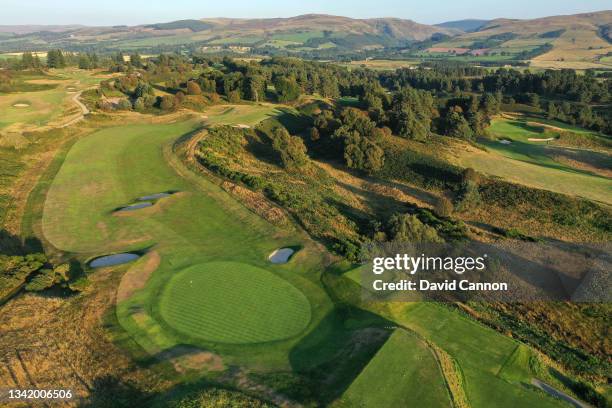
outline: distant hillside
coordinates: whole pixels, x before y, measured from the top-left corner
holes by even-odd
[[[209,49],[232,46],[237,47],[281,49],[285,48],[302,51],[335,48],[350,50],[370,49],[403,44],[410,42],[427,40],[436,34],[453,35],[460,34],[459,30],[421,24],[408,20],[393,18],[359,19],[327,15],[310,14],[289,18],[245,19],[217,18],[213,19],[187,20],[139,26],[95,27],[69,26],[64,29],[56,27],[6,27],[4,31],[19,34],[18,38],[0,41],[0,51],[45,50],[56,46],[72,50],[89,49],[93,46],[104,49],[142,50],[191,45],[196,45]]]
[[[564,16],[555,16],[530,20],[495,19],[488,22],[473,32],[462,34],[451,39],[437,43],[429,49],[436,51],[445,50],[454,54],[458,53],[485,56],[495,55],[509,59],[514,58],[530,60],[533,66],[559,68],[569,67],[574,68],[612,68],[612,62],[609,57],[612,53],[612,46],[610,35],[612,24],[612,11],[598,12]]]
[[[445,22],[444,23],[436,24],[437,27],[459,30],[463,32],[471,32],[476,31],[487,24],[490,20],[467,19],[461,20]]]
[[[555,16],[531,20],[497,19],[488,21],[472,19],[446,22],[435,26],[422,24],[407,19],[389,18],[355,19],[346,17],[318,14],[309,14],[286,18],[267,18],[251,19],[217,18],[192,19],[137,26],[93,27],[77,26],[0,26],[0,52],[43,51],[53,48],[60,48],[71,51],[132,52],[158,53],[189,49],[193,51],[212,52],[227,50],[238,53],[315,55],[326,59],[344,55],[359,58],[359,53],[381,51],[380,56],[385,57],[391,53],[402,58],[411,57],[453,59],[500,64],[513,61],[529,61],[535,67],[572,68],[612,68],[612,10],[566,16]]]
[[[47,32],[64,32],[81,28],[85,27],[81,25],[0,25],[0,33],[10,33],[20,35],[44,31]]]

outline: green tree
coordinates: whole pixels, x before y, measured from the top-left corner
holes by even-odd
[[[367,138],[361,136],[354,132],[352,136],[346,139],[344,151],[344,158],[348,167],[367,171],[369,173],[373,173],[379,170],[383,167],[385,158],[383,149]]]
[[[88,70],[94,67],[90,58],[89,55],[83,53],[79,55],[78,64],[78,68]]]
[[[303,141],[300,137],[290,135],[285,128],[278,127],[273,130],[272,136],[273,138],[272,148],[279,154],[283,167],[288,168],[295,168],[304,166],[308,161],[308,157],[306,153],[306,148]]]
[[[468,140],[473,137],[473,133],[472,129],[470,125],[463,115],[460,106],[456,106],[449,109],[446,116],[445,121],[446,134],[449,136]]]
[[[416,215],[404,214],[395,214],[390,218],[388,227],[389,235],[393,241],[418,243],[423,242],[441,243],[443,240],[439,236],[434,228],[424,224],[418,219]]]
[[[441,196],[437,201],[435,207],[435,212],[439,215],[443,217],[448,217],[452,215],[454,209],[452,203],[449,199],[444,196]]]
[[[203,92],[197,82],[193,81],[188,81],[186,87],[188,96],[189,95],[199,95]]]
[[[291,78],[281,77],[277,77],[274,81],[274,86],[276,90],[277,98],[279,102],[290,102],[295,100],[301,95],[301,90],[295,79]]]
[[[47,66],[50,68],[63,68],[66,66],[66,62],[62,51],[58,49],[54,50],[52,50],[48,51],[47,56]]]

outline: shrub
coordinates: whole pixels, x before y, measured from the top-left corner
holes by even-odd
[[[442,195],[437,201],[435,208],[436,213],[441,216],[444,217],[448,217],[452,215],[454,209],[452,204],[450,200]]]
[[[444,242],[438,235],[435,229],[422,223],[416,215],[404,214],[395,214],[390,218],[388,227],[389,233],[388,235],[395,241],[414,242]]]

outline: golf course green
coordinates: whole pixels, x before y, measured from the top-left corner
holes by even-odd
[[[161,124],[142,123],[106,128],[82,138],[72,146],[47,193],[42,220],[43,234],[50,244],[84,261],[119,252],[135,252],[143,256],[127,264],[111,267],[123,273],[117,292],[113,321],[117,325],[116,340],[138,355],[158,356],[160,360],[187,345],[214,354],[221,362],[216,366],[238,366],[266,372],[316,369],[331,361],[350,364],[343,400],[348,403],[365,399],[371,407],[379,400],[394,404],[416,396],[428,406],[447,406],[449,398],[444,385],[444,378],[428,345],[414,335],[402,332],[392,335],[371,361],[353,365],[361,356],[351,354],[337,361],[348,345],[365,340],[368,322],[343,320],[320,280],[329,263],[329,255],[297,228],[279,229],[245,207],[213,181],[193,171],[181,159],[176,142],[187,139],[201,124],[193,119]],[[456,360],[464,376],[464,389],[472,407],[487,407],[491,401],[500,401],[499,406],[562,406],[559,401],[527,386],[535,374],[521,364],[504,364],[514,353],[519,343],[445,308],[423,303],[408,307],[391,317],[401,326],[436,344]],[[115,212],[119,207],[168,190],[174,193],[149,206],[131,211]],[[273,264],[268,258],[276,248],[300,248],[287,264]],[[376,394],[366,397],[375,382]],[[88,273],[103,273],[102,267]]]
[[[492,121],[489,131],[494,140],[481,139],[479,142],[485,146],[487,150],[476,149],[460,152],[459,164],[466,167],[471,167],[483,173],[500,177],[509,181],[533,187],[585,198],[612,205],[612,179],[603,175],[594,173],[592,169],[609,169],[612,164],[608,156],[599,152],[556,145],[554,141],[547,141],[547,139],[558,134],[554,132],[542,133],[546,122],[538,127],[529,118],[515,119],[499,118]],[[597,138],[596,134],[568,126],[569,131],[588,137]]]
[[[173,276],[162,293],[160,304],[161,315],[168,324],[187,335],[217,342],[232,343],[255,343],[279,340],[301,333],[310,321],[310,304],[302,293],[286,281],[263,269],[240,263],[230,262],[212,262],[193,266]]]
[[[141,348],[152,355],[182,344],[190,344],[223,352],[225,359],[231,362],[262,361],[269,367],[288,367],[290,349],[332,310],[333,305],[318,282],[320,274],[325,268],[324,256],[304,234],[293,229],[280,230],[244,207],[218,186],[185,167],[173,150],[174,142],[201,125],[191,119],[167,124],[142,124],[113,127],[98,131],[78,141],[71,149],[48,191],[43,213],[42,227],[46,239],[56,247],[84,259],[120,252],[139,251],[146,253],[143,257],[122,267],[128,269],[119,287],[116,312],[118,322]],[[295,246],[304,248],[290,263],[274,265],[267,258],[274,249]],[[176,192],[157,201],[151,206],[130,211],[114,212],[119,208],[140,198],[165,191]],[[249,344],[254,344],[260,354],[252,353]]]

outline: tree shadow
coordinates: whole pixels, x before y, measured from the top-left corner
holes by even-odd
[[[291,351],[289,357],[293,371],[308,378],[310,383],[317,387],[315,394],[321,403],[325,405],[342,395],[386,341],[392,332],[386,328],[394,324],[379,316],[353,307],[345,306],[336,308],[325,317],[314,330],[300,341]]]
[[[77,406],[87,408],[123,408],[142,407],[149,406],[147,401],[151,399],[151,394],[139,388],[130,381],[125,381],[115,376],[108,375],[104,375],[93,380],[89,397]]]
[[[22,242],[20,238],[13,234],[3,229],[0,229],[0,254],[9,256],[22,255],[24,254],[24,247]]]

